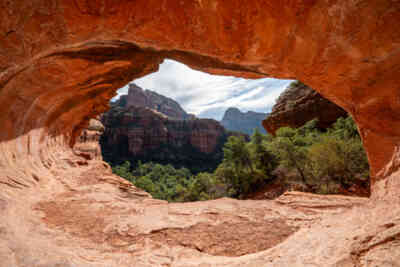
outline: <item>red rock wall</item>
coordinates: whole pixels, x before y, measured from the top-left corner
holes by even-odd
[[[0,169],[0,202],[1,222],[0,254],[3,266],[57,266],[80,265],[131,266],[136,263],[146,266],[162,265],[183,266],[209,265],[220,266],[270,265],[279,266],[385,266],[398,264],[400,258],[398,244],[399,193],[400,95],[400,32],[397,26],[400,19],[400,2],[395,0],[337,1],[294,0],[248,1],[199,0],[195,1],[169,0],[106,0],[100,1],[72,0],[0,0]],[[142,194],[110,173],[106,165],[98,161],[93,169],[75,168],[74,160],[82,160],[71,149],[89,118],[105,111],[116,90],[134,79],[155,71],[164,58],[175,59],[205,72],[246,77],[270,77],[299,79],[351,113],[358,125],[370,160],[373,179],[372,188],[373,202],[360,208],[350,199],[351,212],[342,211],[346,208],[331,197],[325,204],[311,205],[307,214],[297,213],[305,207],[303,200],[317,197],[300,196],[300,205],[289,199],[286,208],[279,203],[265,204],[264,211],[273,206],[278,211],[265,214],[253,208],[261,204],[250,202],[218,202],[171,206],[151,200],[139,200],[133,205],[128,200]],[[142,241],[141,233],[153,233],[160,229],[185,227],[208,220],[211,225],[247,218],[250,209],[257,219],[284,213],[288,222],[302,221],[303,228],[279,246],[265,252],[231,259],[207,256],[202,253],[202,246],[188,244],[196,249],[180,250],[170,244],[158,245]],[[333,206],[329,201],[335,202],[337,216],[325,211]],[[311,214],[322,217],[305,220]]]
[[[106,127],[104,135],[104,140],[106,140],[104,144],[109,151],[123,146],[122,142],[127,141],[127,153],[132,157],[146,154],[146,151],[150,151],[158,148],[162,145],[169,145],[177,148],[189,145],[204,153],[214,153],[220,138],[227,135],[222,125],[217,121],[210,119],[205,119],[183,120],[172,119],[156,111],[146,108],[138,106],[131,106],[127,108],[115,107],[102,115],[102,121]]]

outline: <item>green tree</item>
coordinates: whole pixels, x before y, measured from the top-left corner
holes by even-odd
[[[249,152],[246,146],[246,142],[242,136],[239,137],[235,136],[229,136],[228,140],[223,149],[224,153],[224,158],[223,162],[230,164],[234,166],[237,172],[239,172],[242,170],[247,170],[251,172],[253,171]]]
[[[343,140],[346,140],[354,138],[359,138],[359,134],[357,126],[351,116],[349,116],[345,118],[339,118],[333,125],[329,130],[329,134],[337,137]]]
[[[251,142],[249,144],[250,158],[256,172],[260,172],[264,175],[264,179],[272,178],[273,177],[272,173],[278,165],[277,157],[267,148],[268,138],[264,135],[256,128],[251,138]]]
[[[224,184],[217,180],[215,174],[207,173],[203,172],[196,175],[191,181],[185,193],[184,201],[206,200],[219,198],[225,196],[227,196],[226,187]]]
[[[237,194],[236,196],[247,193],[249,191],[250,187],[254,173],[249,151],[245,141],[243,137],[231,136],[225,144],[223,149],[224,153],[224,158],[222,163],[217,169],[216,173],[218,178],[227,183],[234,189],[233,191]]]
[[[336,182],[347,188],[357,180],[364,181],[369,178],[368,169],[368,162],[360,139],[356,138],[346,140],[342,140],[336,137],[330,136],[326,136],[322,141],[313,145],[309,151],[309,159],[314,175],[320,179],[327,178]]]
[[[113,173],[130,181],[134,181],[133,180],[134,177],[130,171],[131,165],[129,161],[125,161],[122,165],[118,165],[112,168]]]
[[[300,176],[303,182],[307,187],[311,187],[311,183],[307,180],[307,145],[309,145],[309,141],[307,136],[299,135],[296,130],[288,127],[281,127],[276,133],[276,137],[270,145],[271,149],[275,155],[279,158],[280,164],[287,168],[296,170]]]

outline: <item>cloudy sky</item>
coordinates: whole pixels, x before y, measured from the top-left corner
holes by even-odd
[[[264,79],[246,79],[227,76],[212,75],[194,70],[181,63],[171,60],[166,60],[160,66],[159,71],[141,78],[133,81],[135,83],[144,89],[149,89],[173,99],[180,103],[187,112],[192,113],[199,117],[208,118],[221,119],[226,109],[230,107],[236,107],[243,111],[248,111],[269,112],[274,104],[276,99],[291,81],[266,78]],[[126,86],[118,90],[118,96],[122,94],[127,94],[128,87]]]

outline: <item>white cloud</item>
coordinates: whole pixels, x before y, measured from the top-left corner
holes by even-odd
[[[145,89],[150,89],[168,97],[172,98],[179,102],[186,111],[204,117],[211,117],[217,119],[221,119],[225,110],[230,107],[236,107],[244,111],[251,110],[261,112],[268,112],[272,107],[276,99],[291,81],[266,78],[264,79],[246,79],[229,76],[225,76],[213,75],[194,70],[181,63],[171,60],[165,60],[160,66],[159,71],[133,81],[139,86]],[[127,86],[122,88],[118,92],[118,96],[122,94],[126,94],[128,89]]]

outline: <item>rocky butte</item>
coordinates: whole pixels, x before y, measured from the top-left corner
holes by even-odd
[[[338,1],[256,0],[248,1],[114,0],[95,1],[45,0],[0,0],[0,176],[0,266],[227,266],[398,266],[400,261],[400,148],[400,32],[397,25],[400,18],[400,2],[394,0]],[[372,194],[370,199],[288,193],[274,201],[242,201],[227,199],[203,202],[170,204],[157,200],[111,173],[109,166],[102,161],[86,159],[72,149],[89,119],[105,111],[116,90],[134,79],[155,71],[164,58],[173,59],[205,72],[252,78],[267,77],[299,79],[351,114],[357,123],[368,155],[372,172]],[[87,164],[76,164],[84,159]]]
[[[266,113],[261,113],[252,111],[242,112],[237,108],[231,107],[226,110],[222,119],[221,123],[225,128],[229,130],[242,132],[246,134],[251,135],[256,127],[258,129],[263,133],[266,133],[264,128],[262,126],[262,122],[268,114]]]
[[[148,108],[156,111],[163,114],[171,119],[184,120],[190,119],[194,119],[194,115],[188,114],[177,102],[172,99],[159,94],[153,91],[149,90],[144,90],[140,87],[133,83],[129,83],[128,95],[122,95],[115,105],[120,106],[124,108],[128,108],[133,106],[138,107]]]

